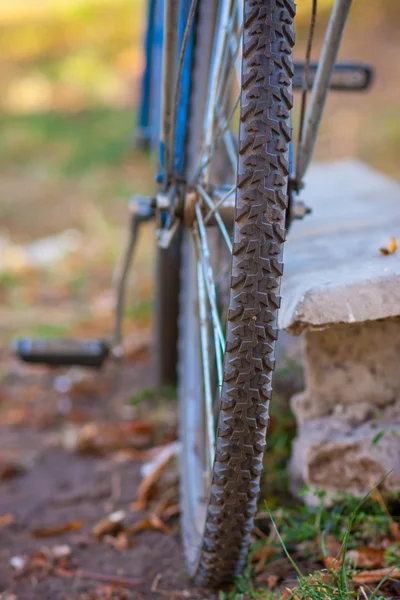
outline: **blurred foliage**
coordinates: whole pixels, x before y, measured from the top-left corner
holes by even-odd
[[[85,255],[72,258],[45,275],[21,273],[17,269],[1,273],[0,294],[7,305],[19,311],[18,319],[49,319],[42,306],[67,306],[69,302],[89,303],[91,315],[101,321],[101,329],[110,328],[110,304],[101,295],[110,285],[113,265],[121,250],[126,235],[127,201],[132,193],[149,193],[153,188],[154,169],[148,156],[133,149],[135,115],[132,107],[137,103],[144,57],[142,48],[146,0],[16,0],[0,3],[0,33],[2,44],[0,63],[0,213],[1,225],[0,236],[17,243],[39,238],[71,227],[79,229],[85,237]],[[397,178],[400,161],[400,114],[398,109],[400,80],[395,59],[399,49],[398,25],[400,17],[400,1],[369,2],[354,0],[340,53],[340,60],[357,60],[373,64],[376,72],[374,86],[368,94],[330,94],[316,149],[316,157],[326,159],[354,155]],[[132,283],[132,307],[127,318],[133,322],[149,322],[153,233],[148,227],[141,238]],[[303,0],[297,5],[295,58],[303,59],[312,0]],[[318,0],[318,19],[313,55],[317,59],[333,0]],[[276,488],[286,485],[281,476],[292,433],[289,426],[288,438],[278,431],[281,453],[276,465]],[[40,302],[40,311],[29,317],[26,308]],[[82,319],[88,319],[87,306],[82,306]],[[295,95],[295,126],[299,100]],[[48,295],[43,301],[43,284]],[[77,314],[75,307],[69,313]]]
[[[115,109],[109,108],[98,108],[90,110],[84,110],[74,113],[63,113],[57,112],[20,115],[0,115],[0,164],[4,166],[25,167],[39,161],[53,164],[55,174],[80,175],[94,169],[101,169],[105,167],[121,167],[132,157],[132,143],[134,127],[134,116],[132,110],[128,108]]]
[[[17,2],[0,7],[0,34],[2,41],[2,55],[0,59],[0,82],[5,92],[0,101],[2,107],[14,112],[54,108],[74,110],[88,103],[126,103],[134,91],[129,89],[129,82],[133,82],[142,68],[143,61],[141,44],[143,27],[144,0],[83,1],[50,3],[41,1],[34,4]]]

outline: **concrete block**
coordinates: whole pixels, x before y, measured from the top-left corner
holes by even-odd
[[[290,468],[293,486],[297,488],[307,484],[324,489],[331,495],[344,490],[361,496],[392,468],[393,472],[382,485],[387,491],[400,492],[400,253],[382,257],[378,248],[386,246],[391,236],[400,237],[400,185],[357,161],[340,161],[315,166],[310,170],[304,193],[304,201],[314,209],[312,215],[294,226],[289,234],[285,256],[285,272],[282,285],[282,304],[279,323],[281,328],[294,335],[303,334],[305,349],[305,390],[292,398],[292,407],[298,422],[298,436],[294,444],[293,456]],[[373,442],[380,430],[385,432],[378,444]],[[314,502],[311,495],[306,501]]]

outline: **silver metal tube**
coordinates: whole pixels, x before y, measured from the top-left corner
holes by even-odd
[[[216,102],[219,79],[223,58],[227,32],[229,23],[232,0],[222,0],[221,13],[221,17],[219,23],[219,28],[216,34],[216,41],[213,53],[209,82],[209,94],[204,123],[204,142],[207,155],[211,151],[214,128],[214,114]]]
[[[305,119],[305,124],[302,144],[298,150],[299,154],[298,161],[298,171],[296,174],[297,181],[301,181],[311,160],[319,125],[321,119],[330,82],[345,25],[352,2],[352,0],[336,0],[331,15],[325,37],[322,51]]]

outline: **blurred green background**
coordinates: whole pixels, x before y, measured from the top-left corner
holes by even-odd
[[[143,66],[142,40],[144,32],[145,2],[141,0],[35,0],[9,0],[0,4],[0,33],[2,49],[0,57],[0,263],[0,331],[5,337],[22,333],[44,335],[107,333],[111,325],[112,297],[110,290],[113,268],[124,241],[127,201],[133,192],[149,193],[153,188],[153,169],[150,157],[133,149],[135,110],[140,91],[140,76]],[[317,147],[317,158],[357,157],[398,179],[400,152],[400,94],[399,39],[400,5],[398,0],[375,2],[355,0],[340,53],[342,59],[371,63],[377,72],[373,88],[368,94],[331,94]],[[128,328],[149,327],[151,318],[152,261],[154,250],[152,231],[149,226],[143,232],[131,285],[131,298],[128,311]],[[303,58],[311,1],[298,0],[296,57]],[[319,18],[314,54],[317,58],[332,0],[319,0]],[[47,243],[48,260],[46,264],[33,261],[31,242],[56,234],[56,238]],[[61,251],[60,231],[75,229],[66,251]]]

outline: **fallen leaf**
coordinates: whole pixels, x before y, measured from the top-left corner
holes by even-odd
[[[275,555],[276,551],[270,544],[265,544],[259,548],[254,552],[252,553],[251,557],[251,561],[253,564],[256,563],[254,569],[255,573],[261,573],[265,567],[266,562]]]
[[[104,443],[99,434],[99,430],[97,425],[93,423],[88,423],[80,427],[67,427],[63,436],[63,446],[68,450],[79,454],[100,455],[104,452]]]
[[[400,540],[400,523],[393,521],[391,521],[390,526],[390,530],[391,534],[395,540]]]
[[[368,571],[363,571],[353,576],[353,581],[360,584],[369,584],[378,583],[384,578],[388,576],[393,579],[400,579],[400,568],[384,568]]]
[[[15,519],[13,515],[9,513],[8,513],[1,516],[0,517],[0,531],[4,528],[14,523],[15,521]]]
[[[20,463],[15,461],[8,460],[4,460],[0,459],[0,480],[5,480],[13,478],[21,475],[25,473],[26,467]]]
[[[385,550],[377,549],[369,547],[364,547],[348,551],[347,557],[357,568],[372,569],[380,568],[384,566],[385,558]]]
[[[171,530],[165,524],[158,516],[154,515],[150,515],[148,518],[142,519],[130,526],[126,531],[127,533],[131,534],[138,533],[143,531],[152,529],[161,531],[164,533],[170,533]]]
[[[115,534],[121,531],[126,514],[124,510],[120,510],[112,513],[101,520],[94,526],[92,530],[92,534],[96,537],[101,538],[106,535],[110,535]]]
[[[42,538],[55,536],[79,530],[85,525],[86,521],[72,521],[74,522],[69,522],[62,525],[52,527],[48,528],[37,528],[32,531],[32,535],[37,538]]]
[[[135,434],[151,434],[154,429],[154,424],[149,421],[141,420],[136,420],[128,422],[121,424],[121,432],[126,435]]]
[[[324,538],[323,542],[328,556],[333,557],[338,556],[341,550],[342,546],[340,542],[338,542],[334,536],[330,534],[327,534]],[[318,536],[317,541],[320,548],[321,546],[321,540],[320,536]]]
[[[161,531],[164,533],[170,533],[171,529],[163,522],[159,516],[155,514],[151,514],[149,518],[151,525],[153,529]]]
[[[383,247],[379,248],[379,251],[381,255],[386,256],[393,254],[398,250],[398,241],[396,237],[392,236],[387,246],[388,247]]]
[[[335,571],[339,570],[342,563],[342,559],[337,557],[325,556],[323,560],[326,569]]]
[[[52,559],[59,560],[67,558],[71,555],[72,551],[70,546],[69,546],[65,544],[61,545],[58,545],[51,548],[42,550],[45,555]]]
[[[295,594],[294,596],[295,589],[285,588],[282,592],[281,600],[299,600],[299,599]]]
[[[162,589],[158,587],[158,585],[162,577],[161,572],[155,576],[155,577],[152,583],[151,588],[151,592],[170,598],[180,598],[191,599],[198,596],[194,592],[193,590],[184,589],[182,590],[178,590]]]
[[[145,476],[140,485],[138,491],[138,500],[130,505],[131,510],[136,511],[140,511],[146,509],[155,485],[158,481],[173,457],[177,454],[179,446],[177,442],[174,442],[166,446],[161,447],[160,451],[153,460],[143,465],[142,470]]]
[[[122,551],[127,550],[130,546],[130,542],[127,533],[123,531],[122,531],[115,536],[110,536],[108,535],[104,537],[104,540],[110,544],[110,545],[118,550]]]
[[[267,581],[267,585],[269,590],[274,590],[278,584],[279,578],[277,575],[273,574],[272,574],[268,576]]]
[[[181,509],[180,505],[176,504],[175,504],[168,507],[164,510],[160,516],[165,520],[167,520],[171,518],[179,515],[181,511]]]
[[[77,600],[129,600],[132,596],[127,589],[119,586],[111,585],[100,585],[81,595],[77,596]]]

